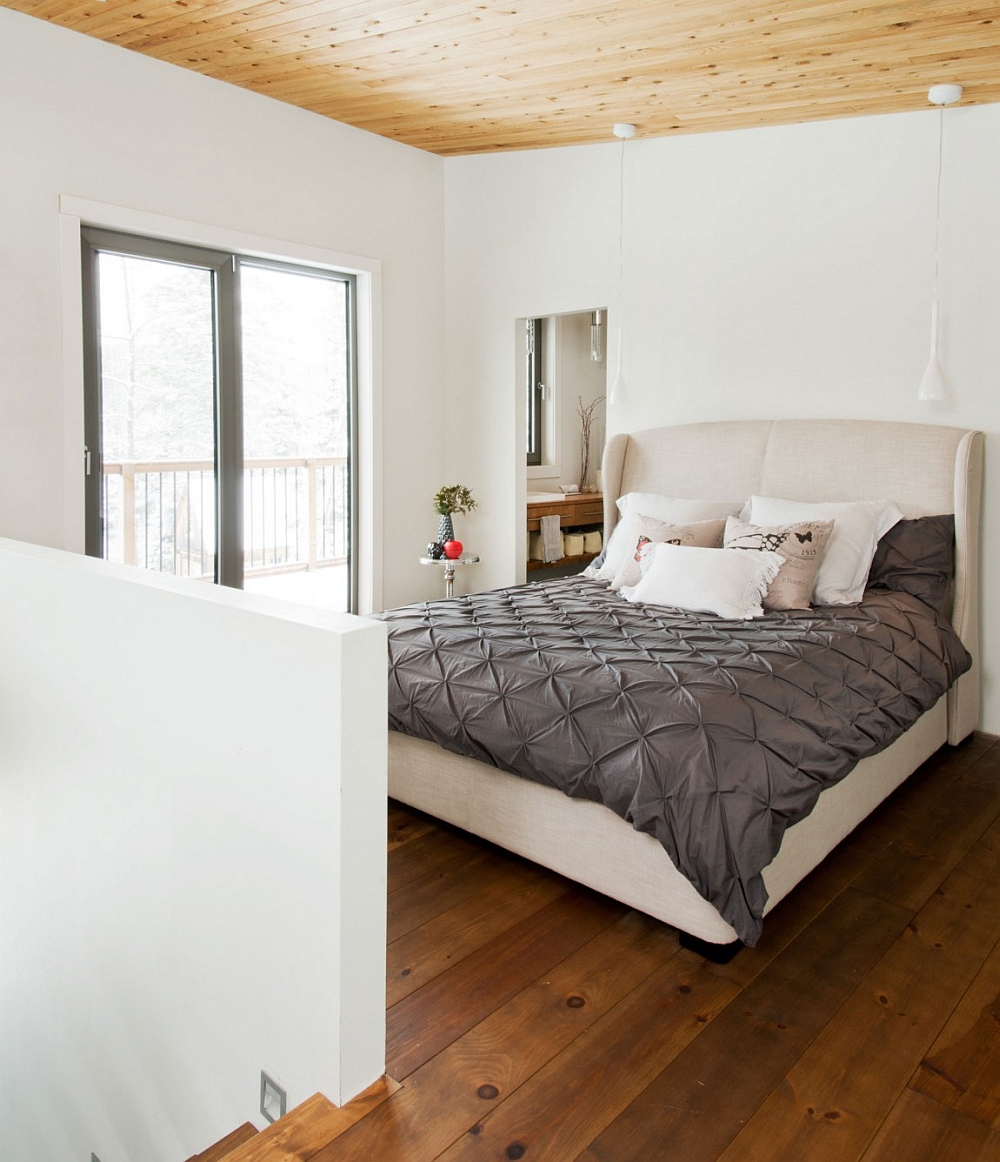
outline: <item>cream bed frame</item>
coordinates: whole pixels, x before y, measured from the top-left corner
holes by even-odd
[[[847,778],[823,793],[813,813],[787,831],[780,852],[763,873],[771,909],[895,788],[946,741],[956,745],[976,727],[979,713],[978,650],[978,542],[983,433],[949,427],[872,421],[778,420],[706,423],[663,428],[612,437],[604,450],[603,469],[606,538],[616,524],[618,496],[634,491],[689,498],[741,501],[753,493],[807,501],[892,498],[907,517],[954,512],[956,520],[956,570],[952,607],[953,625],[973,657],[973,668],[900,738],[882,753],[861,761]],[[389,731],[389,794],[398,800],[447,821],[639,909],[709,944],[730,944],[736,932],[676,869],[662,847],[600,804],[570,798],[556,790],[440,749],[434,744]]]

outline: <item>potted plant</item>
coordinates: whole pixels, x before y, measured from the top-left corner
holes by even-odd
[[[464,514],[472,511],[478,506],[470,489],[463,485],[442,486],[434,496],[434,507],[439,516],[437,543],[442,545],[455,540],[452,517],[454,513]]]

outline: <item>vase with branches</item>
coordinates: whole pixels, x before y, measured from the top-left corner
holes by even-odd
[[[579,492],[586,492],[590,463],[590,445],[595,412],[599,404],[603,403],[605,398],[602,394],[585,407],[582,402],[582,397],[578,397],[577,413],[580,419],[581,427],[581,467],[579,481]]]
[[[434,507],[439,516],[439,521],[437,541],[442,545],[455,539],[452,516],[456,513],[463,514],[477,509],[477,501],[473,498],[472,491],[466,486],[457,484],[449,486],[442,486],[434,496]]]

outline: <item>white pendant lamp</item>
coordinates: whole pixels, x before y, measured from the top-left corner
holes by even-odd
[[[946,398],[948,389],[939,358],[939,247],[943,158],[943,120],[944,106],[958,101],[962,97],[963,87],[956,84],[939,84],[931,87],[928,92],[928,100],[939,107],[938,148],[935,224],[933,291],[931,318],[931,348],[929,361],[918,388],[917,398],[921,401],[939,401]]]
[[[607,401],[613,405],[619,405],[625,402],[626,394],[626,384],[623,372],[623,331],[622,322],[624,234],[624,169],[625,141],[636,135],[636,125],[629,123],[616,123],[613,127],[613,134],[621,140],[619,206],[619,264],[617,362],[616,373]]]

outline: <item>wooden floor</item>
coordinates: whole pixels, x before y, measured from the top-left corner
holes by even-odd
[[[730,1162],[888,1162],[1000,1160],[1000,743],[979,735],[957,750],[945,748],[835,851],[766,921],[762,942],[725,966],[714,966],[679,948],[676,931],[473,838],[398,806],[389,818],[388,1072],[395,1081],[369,1095],[349,1129],[304,1128],[281,1158],[329,1162],[417,1162],[430,1159],[627,1162],[715,1160]]]

